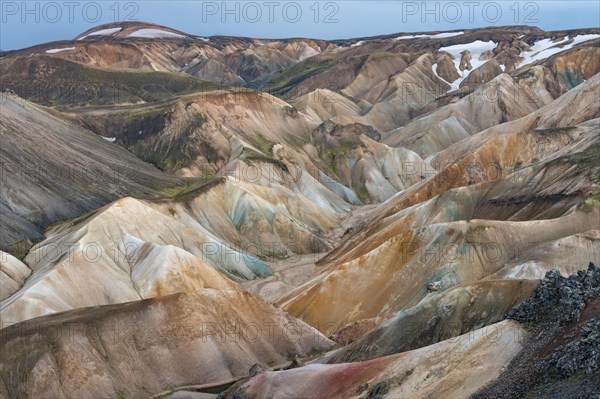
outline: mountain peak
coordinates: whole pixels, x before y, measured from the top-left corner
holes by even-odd
[[[152,23],[133,21],[127,21],[125,22],[116,22],[104,24],[90,29],[75,37],[75,40],[86,40],[112,38],[173,38],[182,39],[191,37],[191,35],[172,28]]]

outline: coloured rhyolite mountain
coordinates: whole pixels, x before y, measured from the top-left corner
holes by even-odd
[[[275,39],[194,35],[151,23],[123,22],[98,26],[70,39],[2,53],[0,60],[1,86],[0,305],[0,397],[13,398],[311,398],[596,398],[600,390],[600,231],[600,28],[554,31],[522,26],[395,34],[345,40]]]

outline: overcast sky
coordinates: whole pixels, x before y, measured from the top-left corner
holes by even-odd
[[[273,38],[296,37],[311,37],[328,39],[356,37],[401,32],[462,29],[475,27],[509,25],[535,25],[547,30],[593,27],[600,27],[600,1],[470,1],[294,1],[166,1],[162,0],[126,1],[78,1],[68,0],[46,1],[1,1],[0,50],[13,50],[51,41],[71,39],[86,30],[104,23],[127,20],[146,21],[164,25],[197,35],[229,35]]]

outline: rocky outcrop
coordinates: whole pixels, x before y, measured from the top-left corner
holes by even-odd
[[[547,272],[542,282],[533,292],[532,297],[521,303],[506,316],[509,318],[523,323],[534,322],[539,322],[543,320],[552,320],[565,324],[580,319],[582,311],[591,298],[600,297],[600,270],[591,262],[587,270],[582,270],[566,278],[562,276],[558,270],[552,270]]]
[[[474,395],[476,399],[490,397],[505,398],[523,396],[541,399],[550,396],[558,397],[581,398],[594,397],[600,387],[599,382],[600,372],[597,353],[600,347],[600,270],[591,262],[587,270],[581,270],[567,277],[562,277],[557,270],[549,271],[531,297],[514,308],[507,317],[520,320],[531,334],[523,343],[524,350],[516,357],[498,379]]]
[[[473,68],[471,64],[471,58],[472,60],[471,52],[468,50],[464,50],[461,54],[461,58],[459,64],[459,71],[464,72],[462,71],[469,70],[469,71]]]
[[[381,134],[371,126],[369,126],[358,123],[347,125],[339,125],[330,120],[327,120],[320,125],[315,129],[314,134],[318,135],[325,134],[338,138],[343,137],[353,138],[353,136],[363,135],[375,141],[379,141],[381,138]]]
[[[547,360],[545,366],[547,370],[555,371],[561,379],[572,377],[582,370],[589,379],[593,375],[599,375],[598,370],[600,367],[600,361],[597,355],[600,350],[600,317],[596,317],[583,325],[580,332],[579,337],[577,337],[559,350],[552,354],[551,358]]]

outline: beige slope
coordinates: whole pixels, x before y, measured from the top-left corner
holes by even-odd
[[[499,179],[466,187],[449,190],[428,201],[422,202],[395,213],[389,213],[391,201],[372,210],[365,218],[368,223],[358,229],[356,235],[350,237],[326,257],[325,262],[336,262],[358,256],[376,248],[380,244],[370,239],[399,223],[409,224],[415,227],[436,223],[442,223],[450,221],[477,219],[525,221],[549,219],[563,216],[580,207],[583,202],[588,200],[594,189],[590,180],[596,172],[593,164],[585,167],[586,157],[593,156],[595,147],[588,144],[587,150],[565,147],[564,155],[541,164],[526,167]],[[588,253],[584,245],[580,253]],[[598,135],[588,136],[597,140]],[[533,254],[529,251],[524,251],[528,256]]]
[[[320,122],[330,119],[340,124],[348,124],[362,121],[363,119],[361,115],[362,109],[360,105],[343,95],[327,89],[317,89],[309,93],[289,101],[302,113]]]
[[[31,274],[31,270],[22,262],[10,254],[0,251],[0,301],[1,301],[8,297],[21,288],[27,278]]]
[[[3,355],[0,360],[0,393],[7,397],[55,397],[78,398],[91,396],[139,398],[151,396],[172,387],[196,384],[216,383],[245,376],[253,364],[275,365],[285,363],[289,355],[303,356],[314,350],[321,350],[331,345],[330,341],[308,326],[261,300],[239,290],[221,291],[210,289],[119,305],[88,308],[41,318],[4,329],[1,351]],[[45,333],[53,330],[52,336]]]
[[[348,209],[346,203],[315,181],[307,183],[308,188],[296,183],[292,189],[285,186],[283,180],[271,179],[266,187],[256,181],[248,182],[232,176],[227,178],[224,183],[187,202],[181,203],[168,203],[161,207],[163,213],[172,212],[174,218],[191,227],[199,230],[206,229],[219,238],[245,253],[275,258],[292,254],[299,254],[325,251],[329,246],[326,239],[330,232],[337,224],[341,215]],[[276,176],[273,169],[263,168],[263,176]],[[306,173],[299,183],[309,178]],[[311,198],[311,192],[315,193],[316,199]]]
[[[400,219],[414,220],[415,226],[438,222],[474,219],[520,220],[524,221],[559,217],[589,198],[593,191],[594,165],[591,161],[598,143],[597,125],[591,128],[583,125],[575,129],[560,129],[549,135],[538,133],[508,136],[516,140],[507,142],[497,135],[490,136],[500,145],[482,146],[479,150],[475,148],[457,153],[463,163],[448,165],[444,173],[433,177],[397,195],[371,212],[366,218],[367,223],[328,256],[327,261],[333,262],[368,252],[380,244],[371,240],[376,234],[382,233],[391,223]],[[529,137],[542,139],[543,143],[531,147]],[[480,159],[477,153],[483,149],[486,155]],[[545,156],[548,161],[538,163]],[[556,139],[556,145],[550,143]],[[549,151],[553,146],[555,152]]]
[[[222,62],[211,58],[195,65],[193,69],[189,69],[187,72],[201,79],[214,82],[225,85],[234,85],[243,83],[243,79],[236,74],[232,69]]]
[[[4,323],[14,323],[47,314],[82,307],[118,303],[205,287],[220,289],[233,287],[233,283],[220,275],[213,267],[226,262],[201,252],[201,242],[207,243],[209,239],[172,220],[139,201],[131,199],[123,199],[105,208],[85,222],[53,236],[34,247],[25,260],[33,272],[20,290],[0,304],[0,314]],[[245,268],[246,273],[251,273],[241,257],[230,255],[229,264]],[[184,247],[186,251],[175,246]]]
[[[542,272],[538,265],[566,267],[565,272],[578,267],[569,262],[580,258],[583,265],[599,260],[591,230],[598,230],[598,208],[590,205],[580,206],[589,197],[590,181],[586,176],[593,168],[579,172],[570,164],[559,159],[547,165],[527,168],[519,174],[515,173],[497,181],[451,190],[437,197],[377,221],[378,213],[383,209],[375,209],[364,219],[371,222],[357,228],[358,233],[348,239],[320,262],[325,268],[320,274],[302,287],[280,300],[291,312],[325,328],[328,333],[344,328],[346,324],[372,319],[377,323],[396,310],[414,305],[426,295],[426,286],[429,282],[440,281],[445,289],[463,281],[472,281],[481,278],[512,278],[512,272],[535,279]],[[524,221],[518,222],[480,220],[476,218]],[[493,231],[502,234],[501,238],[487,235]],[[579,240],[569,230],[581,235]],[[544,233],[537,233],[539,227]]]
[[[370,202],[382,202],[393,196],[397,192],[408,188],[436,172],[417,155],[411,151],[401,148],[392,148],[377,142],[380,137],[380,133],[370,126],[359,124],[340,125],[328,120],[316,128],[311,135],[311,144],[317,155],[315,163],[325,171],[332,178],[347,188],[352,189],[363,203]],[[342,195],[345,199],[354,204],[357,202]]]
[[[313,364],[292,370],[261,373],[245,382],[225,398],[243,397],[280,399],[292,397],[308,397],[317,399],[358,398],[373,396],[384,398],[466,398],[488,383],[496,379],[502,370],[522,350],[521,341],[527,334],[519,324],[511,321],[504,321],[492,326],[420,349],[364,362],[329,365]]]
[[[362,99],[370,103],[375,103],[380,98],[388,80],[395,75],[405,70],[409,65],[407,56],[400,53],[382,52],[373,52],[367,59],[362,66],[359,73],[354,79],[351,84],[344,89],[344,93],[353,97]]]
[[[520,258],[509,263],[489,278],[514,279],[540,279],[544,277],[545,273],[553,269],[558,269],[564,277],[580,271],[582,266],[589,262],[600,264],[600,230],[591,230],[586,232],[566,237],[524,250]]]
[[[472,90],[476,88],[480,85],[484,83],[488,82],[504,72],[502,68],[496,59],[492,59],[484,63],[482,66],[481,66],[472,71],[465,80],[461,83],[461,87]]]
[[[443,40],[394,40],[386,39],[366,41],[358,47],[339,48],[332,54],[322,54],[274,77],[275,93],[293,101],[301,98],[302,108],[309,109],[306,104],[306,96],[329,98],[329,103],[340,104],[315,107],[322,120],[333,118],[338,123],[360,122],[372,125],[383,132],[404,127],[414,116],[433,110],[442,105],[458,101],[482,84],[488,82],[502,73],[512,73],[515,65],[521,62],[520,53],[531,49],[525,41],[532,42],[540,38],[528,32],[518,32],[518,28],[514,32],[504,29],[473,32]],[[467,112],[464,129],[473,134],[496,123],[521,117],[563,94],[598,72],[597,48],[590,42],[537,62],[542,72],[533,77],[531,71],[536,64],[530,65],[515,72],[515,80],[520,82],[521,102],[533,102],[522,110],[514,106],[518,99],[508,100],[502,95],[495,107],[502,111],[494,115],[493,105],[483,103],[496,103],[496,96],[487,89],[486,99],[478,101],[487,111],[480,115],[475,112]],[[489,60],[480,67],[473,70],[462,83],[461,91],[448,94],[449,82],[458,77],[458,72],[446,52],[437,52],[442,45],[470,43],[476,40],[493,41],[496,47],[482,55],[482,61]],[[433,130],[440,119],[421,122]],[[548,35],[554,37],[564,37],[559,31]],[[347,98],[343,99],[334,93],[343,93]],[[452,126],[446,126],[447,133],[452,133]],[[419,133],[417,127],[409,133]],[[504,100],[509,102],[503,111]],[[355,105],[346,104],[350,99]],[[323,90],[332,92],[323,95]],[[400,145],[392,139],[393,145]]]
[[[461,77],[454,64],[452,56],[446,52],[441,52],[436,55],[436,59],[435,68],[432,64],[432,69],[435,69],[435,73],[442,79],[446,82],[453,82]]]
[[[155,210],[134,200],[123,200],[112,205],[89,222],[52,237],[33,248],[26,260],[35,271],[20,291],[2,303],[1,315],[4,321],[16,322],[45,314],[86,306],[118,303],[209,286],[219,288],[231,286],[228,280],[220,276],[214,268],[220,268],[223,273],[240,278],[253,278],[257,275],[269,275],[269,270],[265,263],[238,248],[234,248],[204,231],[198,232]]]
[[[342,182],[351,182],[347,186],[356,188],[360,195],[360,187],[364,187],[371,202],[382,202],[390,198],[398,192],[408,188],[435,174],[435,170],[428,165],[415,153],[406,149],[389,147],[384,144],[374,142],[366,138],[361,138],[366,150],[358,153],[356,158],[351,157],[343,162],[338,162],[337,169]]]

